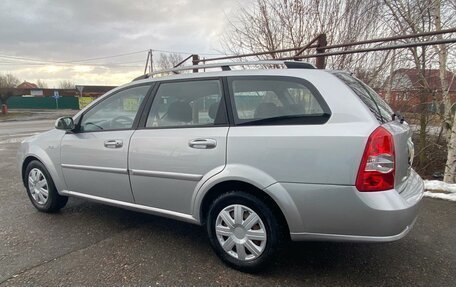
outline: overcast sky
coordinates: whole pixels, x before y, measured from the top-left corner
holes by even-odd
[[[24,1],[12,0],[1,0],[0,5],[0,73],[13,73],[22,80],[34,82],[39,79],[44,80],[51,87],[56,86],[60,80],[69,80],[78,84],[118,85],[129,81],[143,72],[147,52],[140,52],[125,56],[66,64],[60,64],[52,62],[69,62],[134,52],[151,49],[185,52],[216,54],[220,52],[220,36],[227,24],[227,19],[236,13],[240,5],[246,5],[252,1],[244,0],[136,0],[132,1],[118,0],[61,0],[57,1],[35,0]]]

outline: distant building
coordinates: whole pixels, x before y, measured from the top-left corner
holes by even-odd
[[[109,91],[115,88],[115,86],[104,86],[84,85],[86,86],[80,85],[76,85],[76,86],[78,93],[79,105],[79,109],[81,109],[88,105],[90,103],[97,98],[103,95]]]
[[[117,87],[115,86],[106,86],[88,85],[76,85],[77,89],[78,87],[78,94],[81,94],[79,91],[79,89],[82,89],[82,95],[84,97],[94,97],[96,98]]]
[[[426,99],[426,104],[431,112],[437,112],[442,95],[442,89],[440,80],[439,69],[426,69],[424,72],[424,77],[427,84],[423,87],[419,72],[415,69],[398,69],[392,74],[391,89],[391,93],[387,100],[394,110],[405,111],[418,111],[421,96],[424,91]],[[452,102],[456,102],[456,75],[448,70],[446,73],[446,79],[449,84],[449,92]],[[383,86],[383,89],[379,92],[384,98],[388,97],[387,92],[390,81],[389,77]]]
[[[36,84],[30,83],[25,81],[15,88],[0,88],[0,94],[4,94],[9,95],[7,103],[9,109],[78,109],[82,108],[95,99],[116,87],[112,86],[82,86],[82,94],[79,89],[68,89],[38,88]]]
[[[25,81],[24,82],[20,84],[15,88],[22,89],[36,89],[39,87],[36,84]]]

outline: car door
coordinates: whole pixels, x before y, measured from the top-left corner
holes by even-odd
[[[139,119],[139,111],[147,94],[150,89],[151,85],[139,85],[120,90],[102,100],[85,112],[79,122],[76,132],[66,134],[63,138],[61,144],[61,165],[67,188],[71,192],[128,202],[133,202],[127,166],[128,148],[130,139]]]
[[[224,96],[222,90],[222,84],[220,79],[204,79],[200,80],[162,82],[158,87],[150,108],[145,108],[144,127],[138,129],[132,137],[130,146],[129,163],[131,184],[136,203],[156,208],[187,214],[191,214],[191,206],[192,198],[196,185],[206,177],[220,172],[225,167],[226,147],[226,139],[228,128]]]

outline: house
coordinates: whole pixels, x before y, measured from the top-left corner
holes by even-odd
[[[25,81],[24,82],[20,84],[15,88],[20,89],[36,89],[39,87],[36,84]]]
[[[442,90],[440,78],[440,74],[438,69],[428,69],[424,70],[424,78],[425,82],[424,86],[420,76],[420,72],[416,69],[407,69],[404,68],[393,71],[392,78],[388,77],[383,86],[382,90],[379,92],[382,97],[384,97],[393,109],[404,112],[419,112],[420,97],[424,97],[425,103],[429,111],[434,112],[438,111],[438,108],[442,99]],[[446,73],[446,80],[448,84],[448,90],[452,102],[456,102],[456,75],[448,70]],[[391,82],[391,93],[388,94],[388,87]]]

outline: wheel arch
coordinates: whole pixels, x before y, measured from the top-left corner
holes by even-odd
[[[37,157],[33,155],[29,155],[23,160],[21,170],[22,181],[25,187],[26,183],[27,185],[26,178],[26,171],[27,167],[30,163],[31,162],[35,160],[38,161],[44,165],[44,163]]]
[[[33,153],[29,153],[24,156],[24,160],[22,161],[21,170],[21,177],[24,184],[26,184],[25,180],[26,174],[25,176],[25,171],[29,163],[35,160],[39,161],[45,167],[49,174],[58,192],[65,189],[64,181],[59,171],[50,157],[44,152],[40,150],[36,150],[39,152]]]
[[[236,190],[242,191],[250,194],[256,197],[262,201],[270,208],[274,215],[276,215],[280,225],[283,228],[282,233],[288,237],[290,233],[287,220],[284,213],[274,198],[265,191],[251,183],[247,183],[246,181],[238,180],[228,180],[219,182],[211,187],[204,195],[201,201],[199,208],[199,221],[204,225],[211,205],[214,200],[218,197],[225,193]]]

